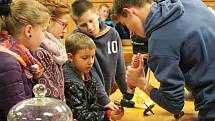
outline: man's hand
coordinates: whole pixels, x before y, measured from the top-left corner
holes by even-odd
[[[136,55],[140,57],[138,59],[140,60],[135,60],[139,63],[137,64],[137,63],[134,65],[139,65],[138,66],[134,68],[135,67],[129,66],[127,68],[126,75],[126,79],[128,83],[129,84],[130,84],[135,87],[138,87],[142,85],[145,85],[146,81],[145,83],[146,79],[145,81],[145,74],[143,66],[144,66],[143,63],[143,56],[141,55]]]

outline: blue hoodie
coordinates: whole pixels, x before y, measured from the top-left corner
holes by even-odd
[[[199,111],[199,120],[211,119],[215,119],[215,47],[215,17],[201,0],[155,0],[145,23],[145,31],[146,35],[149,39],[149,55],[148,64],[151,70],[153,71],[156,78],[160,83],[159,89],[153,89],[150,94],[150,97],[158,104],[170,112],[176,114],[180,112],[184,105],[184,86],[190,88],[195,99],[195,109]]]

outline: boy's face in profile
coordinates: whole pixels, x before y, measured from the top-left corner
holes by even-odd
[[[100,31],[98,18],[97,14],[93,12],[90,10],[86,12],[77,20],[77,22],[76,23],[79,29],[84,33],[90,36],[95,37],[99,32]]]
[[[74,54],[72,58],[72,62],[75,66],[77,70],[78,69],[81,74],[83,74],[88,73],[91,69],[93,65],[94,61],[95,51],[95,49],[82,49],[84,50],[79,50],[75,55]]]

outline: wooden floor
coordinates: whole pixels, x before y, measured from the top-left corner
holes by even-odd
[[[160,107],[156,104],[154,108],[152,109],[155,114],[155,115],[144,116],[143,113],[144,109],[142,108],[126,108],[125,110],[125,114],[121,120],[119,121],[178,121],[172,116],[174,115],[166,111]],[[185,112],[185,115],[191,115],[195,113],[194,108],[193,102],[191,101],[186,101],[185,104],[183,111]],[[110,97],[113,101],[118,100],[116,101],[120,101],[122,97],[121,94],[119,90],[118,89],[115,93],[110,96]],[[154,77],[151,71],[150,73],[150,83],[156,86],[159,86],[159,84]],[[136,92],[139,93],[144,93],[142,92]]]

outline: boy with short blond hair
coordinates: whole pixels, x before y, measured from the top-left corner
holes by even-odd
[[[70,35],[66,40],[66,48],[68,56],[68,60],[63,67],[65,83],[65,93],[66,101],[69,106],[72,110],[74,118],[78,120],[79,121],[100,121],[119,120],[124,115],[124,111],[123,108],[121,108],[113,110],[107,109],[99,104],[98,104],[96,95],[97,91],[96,86],[96,81],[93,74],[91,69],[93,66],[96,48],[95,44],[94,44],[93,40],[86,35],[81,33],[77,33]]]

